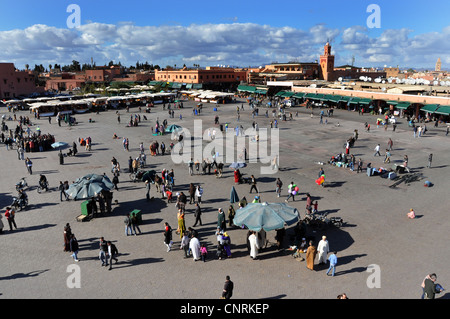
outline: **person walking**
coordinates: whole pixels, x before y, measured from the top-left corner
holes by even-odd
[[[431,152],[428,157],[428,163],[427,168],[431,168],[432,163],[433,155]]]
[[[197,203],[200,204],[201,204],[202,197],[203,193],[203,188],[199,185],[197,185],[195,194],[197,198]]]
[[[391,138],[389,138],[388,141],[388,147],[389,151],[393,150],[393,142]]]
[[[256,186],[256,180],[254,176],[255,175],[251,175],[251,184],[250,193],[252,193],[253,188],[258,194],[259,192]]]
[[[219,208],[218,211],[218,216],[217,227],[219,227],[221,231],[225,232],[226,230],[226,219],[225,214],[222,208]]]
[[[0,234],[4,233],[3,232],[4,225],[2,220],[3,218],[3,217],[0,213]]]
[[[194,262],[195,261],[197,261],[201,259],[200,256],[200,243],[197,237],[196,236],[192,236],[189,242],[189,248],[192,254]]]
[[[283,184],[281,180],[279,179],[281,178],[277,178],[276,185],[276,189],[277,197],[280,197],[281,193],[282,186]]]
[[[329,244],[327,240],[326,236],[322,236],[322,238],[319,242],[318,247],[317,245],[318,259],[318,263],[319,265],[324,264],[326,264],[328,252],[329,252]]]
[[[139,227],[139,221],[136,215],[134,214],[133,213],[130,217],[131,221],[131,225],[134,232],[134,235],[137,236],[137,230],[141,235],[141,231]]]
[[[107,240],[106,242],[103,236],[102,238],[101,236],[99,245],[100,249],[99,254],[99,259],[100,259],[102,263],[101,266],[108,266],[108,261],[107,257],[108,249]]]
[[[124,218],[125,228],[125,233],[127,237],[128,235],[128,231],[130,231],[130,234],[133,235],[133,232],[131,219],[129,215],[126,215],[125,220]]]
[[[78,242],[74,234],[72,232],[70,240],[70,252],[72,252],[72,256],[75,261],[77,262],[79,261],[78,257],[78,253],[79,247]]]
[[[114,184],[114,189],[118,190],[117,191],[119,190],[117,185],[118,185],[119,182],[118,173],[114,173],[114,175],[112,180],[113,186]]]
[[[63,194],[64,196],[67,200],[67,194],[65,192],[65,187],[62,181],[60,181],[60,184],[58,190],[59,188],[60,194],[60,201],[63,201]]]
[[[337,264],[337,260],[336,251],[335,251],[328,257],[328,261],[330,262],[330,265],[327,271],[326,275],[329,275],[329,272],[332,271],[331,277],[335,275],[335,269]]]
[[[288,196],[285,201],[288,202],[288,201],[292,196],[293,200],[294,201],[295,201],[295,197],[296,193],[294,193],[295,191],[296,183],[295,185],[293,181],[291,181],[291,182],[288,186]]]
[[[202,226],[201,213],[202,215],[201,208],[197,202],[196,204],[196,208],[194,213],[195,221],[193,227],[196,227],[197,223],[200,223],[200,226]]]
[[[250,257],[254,260],[258,259],[257,258],[258,252],[260,247],[258,239],[255,232],[253,231],[251,231],[249,236],[248,238],[248,242],[250,253]]]
[[[13,226],[16,230],[17,228],[17,226],[15,220],[15,210],[10,207],[8,207],[6,208],[5,217],[9,225],[10,229],[10,231],[13,231]]]
[[[61,149],[58,155],[59,157],[59,164],[62,165],[64,164],[64,156],[62,152],[62,151]]]
[[[208,252],[205,244],[201,244],[200,252],[201,258],[203,262],[206,262],[206,260]]]
[[[33,164],[31,160],[27,157],[25,160],[25,164],[30,175],[32,175],[32,166]]]
[[[116,265],[118,261],[117,255],[118,257],[118,250],[115,244],[114,244],[110,241],[107,242],[109,261],[109,269],[107,270],[111,270],[112,268],[112,261],[115,260]]]
[[[166,221],[164,224],[165,228],[164,229],[164,244],[165,244],[167,248],[167,252],[169,252],[171,250],[172,244],[172,229],[168,223]]]
[[[307,248],[306,255],[306,260],[307,264],[306,265],[308,269],[313,270],[314,270],[314,260],[317,254],[317,250],[315,246],[313,245],[313,241],[310,241],[309,243],[309,247]]]
[[[233,205],[230,205],[228,210],[228,214],[229,226],[230,228],[234,226],[233,221],[236,213],[234,208]]]
[[[376,144],[378,145],[374,148],[374,152],[375,150],[374,156],[381,156],[380,151],[379,153],[380,149],[380,144]]]
[[[385,163],[390,163],[390,160],[391,154],[389,149],[386,149],[385,154],[384,164]]]
[[[184,251],[185,257],[183,258],[188,258],[189,256],[189,243],[190,239],[187,232],[183,232],[183,236],[181,240],[180,249],[183,249]]]
[[[196,189],[193,183],[190,183],[189,188],[189,192],[190,204],[196,203],[195,202],[195,191]]]
[[[148,201],[150,200],[150,196],[151,184],[148,179],[145,181],[146,193],[146,200]]]
[[[190,176],[194,175],[193,174],[194,162],[192,157],[188,163],[189,173]]]
[[[234,283],[230,280],[230,275],[229,277],[227,274],[226,279],[222,293],[221,299],[230,299],[232,296],[234,287]]]
[[[427,276],[422,283],[423,293],[422,299],[435,299],[435,294],[443,291],[442,287],[436,283],[437,277],[438,276],[434,273]]]
[[[64,251],[66,252],[70,252],[70,243],[72,236],[72,231],[69,223],[67,223],[64,227],[63,233],[64,243]]]

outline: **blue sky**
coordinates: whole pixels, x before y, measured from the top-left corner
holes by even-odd
[[[168,1],[42,0],[38,1],[2,1],[0,5],[0,46],[8,48],[0,56],[0,61],[15,62],[19,68],[27,64],[69,63],[74,59],[84,63],[93,57],[97,64],[104,64],[111,60],[125,64],[148,61],[162,66],[175,64],[226,65],[248,66],[274,62],[286,62],[292,60],[309,62],[317,59],[326,40],[331,38],[337,64],[349,64],[353,55],[358,66],[369,66],[434,67],[437,57],[441,58],[444,67],[450,68],[450,1],[442,0],[417,1],[353,0],[334,1],[272,0],[237,0],[222,1],[214,0]],[[66,21],[71,13],[66,10],[71,3],[80,6],[81,28],[69,29]],[[368,28],[367,18],[372,14],[365,11],[371,3],[379,6],[381,28]]]

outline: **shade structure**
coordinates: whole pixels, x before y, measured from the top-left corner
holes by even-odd
[[[236,169],[237,168],[242,168],[247,166],[247,164],[243,162],[234,162],[228,167]]]
[[[234,186],[232,186],[230,193],[230,203],[236,203],[240,201],[238,200],[240,200],[238,195],[236,191]]]
[[[156,172],[155,170],[148,170],[150,171],[146,171],[142,176],[142,181],[144,182],[148,180],[150,181],[154,181],[155,176]]]
[[[56,142],[52,144],[51,143],[51,147],[55,149],[58,149],[63,148],[68,146],[68,143],[64,142]]]
[[[178,125],[173,124],[173,125],[168,126],[165,131],[166,132],[170,132],[170,133],[182,130],[182,127]]]
[[[113,189],[114,185],[107,176],[95,174],[89,174],[77,179],[74,183],[69,186],[68,190],[66,190],[67,195],[74,199],[86,199],[91,198],[97,196],[100,192],[105,190],[108,191]]]
[[[259,231],[262,229],[268,231],[280,229],[287,225],[292,225],[300,219],[299,211],[295,208],[291,207],[284,203],[269,203],[266,202],[262,203],[249,203],[244,208],[237,210],[233,222],[235,225],[240,227],[244,225],[249,229],[255,231]]]

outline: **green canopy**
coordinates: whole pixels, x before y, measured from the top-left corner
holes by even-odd
[[[300,220],[300,216],[299,211],[295,208],[291,207],[284,203],[250,203],[242,209],[237,210],[233,222],[235,225],[240,226],[245,225],[249,229],[255,231],[259,231],[262,229],[269,231],[280,229],[287,225],[291,225]]]
[[[396,106],[395,104],[395,108],[400,109],[406,109],[412,104],[408,102],[402,102],[398,103]]]
[[[436,111],[433,113],[444,115],[450,115],[450,106],[446,105],[442,105],[442,106],[440,105]]]
[[[430,113],[434,113],[438,108],[438,105],[436,104],[429,104],[424,106],[419,110],[422,111]]]

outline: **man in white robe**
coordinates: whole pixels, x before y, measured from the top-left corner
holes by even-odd
[[[256,259],[258,254],[258,250],[260,247],[258,241],[258,239],[254,231],[252,233],[249,237],[250,253],[250,257],[254,259]]]
[[[194,261],[196,261],[200,259],[200,243],[198,239],[196,237],[192,237],[189,243],[189,247],[192,253],[192,254]]]
[[[326,264],[327,260],[327,255],[329,251],[329,244],[326,238],[326,236],[322,236],[322,239],[319,241],[317,249],[318,251],[318,260],[319,264]]]

